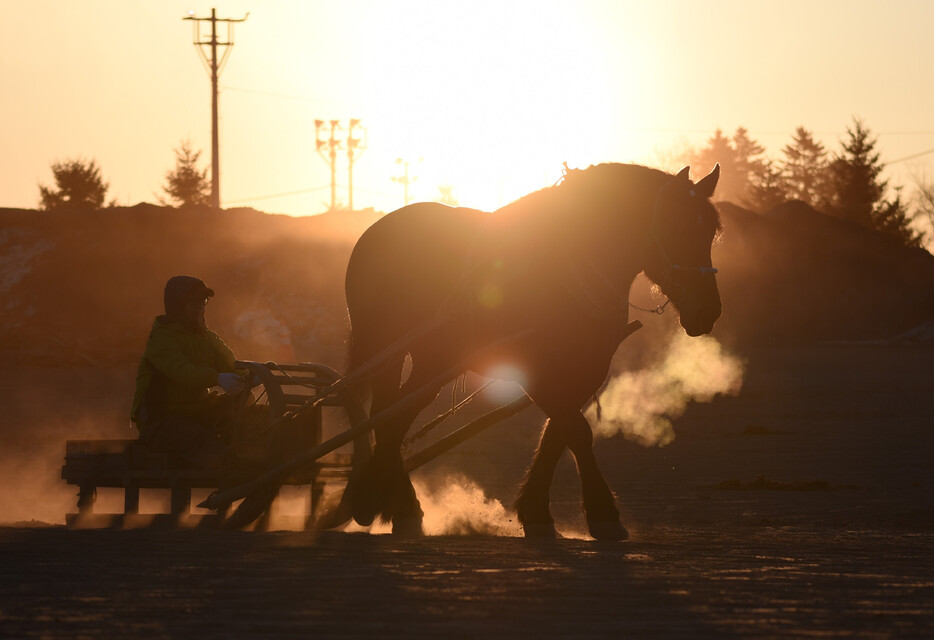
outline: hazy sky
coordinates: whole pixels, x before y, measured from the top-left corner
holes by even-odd
[[[802,124],[833,150],[856,115],[878,135],[883,160],[892,161],[934,149],[934,0],[784,0],[780,2],[716,0],[523,0],[425,1],[143,0],[0,0],[0,207],[37,207],[39,183],[52,184],[51,161],[77,157],[97,159],[119,205],[155,201],[174,162],[173,148],[188,138],[202,152],[202,167],[210,165],[210,83],[192,42],[192,23],[181,20],[191,10],[206,17],[214,5],[220,17],[250,18],[235,28],[235,44],[221,78],[221,205],[252,206],[267,212],[317,214],[329,204],[329,168],[315,150],[315,120],[360,118],[367,130],[367,149],[356,162],[354,205],[389,211],[403,204],[397,157],[411,161],[414,199],[438,199],[438,185],[452,184],[454,197],[467,206],[491,209],[559,178],[563,160],[573,167],[611,160],[648,162],[673,147],[701,144],[719,127],[729,134],[742,125],[776,158],[796,127]],[[934,172],[934,153],[890,166],[893,183],[911,184],[908,170]],[[347,202],[347,158],[342,153],[338,161],[338,200]]]

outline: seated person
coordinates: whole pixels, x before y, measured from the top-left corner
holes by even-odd
[[[140,433],[140,441],[149,449],[166,453],[178,461],[190,462],[209,454],[222,453],[232,434],[237,403],[246,401],[248,372],[235,367],[235,355],[218,335],[206,327],[205,306],[214,293],[202,280],[189,276],[174,276],[167,282],[164,292],[165,314],[155,318],[137,373],[136,388],[130,418]],[[220,394],[210,388],[220,386],[226,393]]]

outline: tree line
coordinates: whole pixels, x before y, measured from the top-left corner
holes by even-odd
[[[95,210],[103,207],[109,185],[103,179],[100,168],[95,160],[69,159],[51,164],[55,187],[48,187],[40,184],[40,210],[57,211]],[[174,150],[176,157],[175,167],[166,173],[163,187],[164,197],[158,197],[160,204],[184,208],[206,206],[210,203],[211,185],[207,177],[208,169],[198,170],[198,163],[201,152],[192,150],[190,142],[184,141]],[[106,206],[113,207],[116,203],[112,201]]]
[[[912,222],[919,216],[929,216],[934,226],[934,185],[916,178],[918,190],[913,204],[905,200],[900,186],[889,190],[888,181],[880,177],[885,166],[876,148],[877,140],[862,120],[854,118],[838,151],[830,152],[802,125],[796,129],[789,143],[782,147],[780,159],[767,158],[765,148],[749,136],[748,130],[741,127],[729,138],[719,128],[703,147],[682,153],[678,159],[704,172],[718,162],[722,168],[717,198],[739,204],[755,211],[766,212],[788,201],[801,201],[821,212],[879,232],[906,246],[921,247],[925,237]]]
[[[846,220],[881,233],[906,246],[921,247],[925,238],[913,223],[918,216],[927,216],[934,229],[934,183],[916,178],[917,193],[911,203],[903,199],[901,187],[889,189],[888,182],[880,177],[885,166],[876,148],[877,141],[862,120],[855,117],[838,151],[830,153],[804,126],[799,126],[777,160],[768,157],[764,148],[742,126],[729,138],[719,128],[702,148],[680,153],[677,160],[706,172],[716,163],[720,163],[721,175],[717,194],[719,199],[736,203],[758,212],[765,212],[788,201],[799,200],[823,213]],[[40,186],[40,209],[57,211],[97,209],[103,207],[108,184],[104,182],[96,161],[68,160],[51,164],[56,187]],[[209,205],[211,188],[207,169],[197,168],[201,152],[192,150],[190,142],[184,141],[175,150],[176,166],[166,173],[160,204],[187,208]]]

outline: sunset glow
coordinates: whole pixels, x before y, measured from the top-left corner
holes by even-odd
[[[916,79],[930,76],[932,60],[924,27],[934,15],[932,3],[904,0],[883,6],[873,2],[791,2],[775,5],[714,0],[710,2],[482,2],[468,4],[420,1],[321,3],[182,2],[130,3],[103,0],[92,3],[3,3],[5,17],[0,31],[4,156],[0,173],[0,207],[36,207],[39,183],[49,183],[52,161],[77,157],[97,159],[110,186],[109,198],[126,205],[158,199],[177,144],[188,138],[210,166],[210,87],[183,16],[209,14],[213,4],[221,17],[250,18],[235,28],[234,46],[220,80],[221,205],[244,206],[296,215],[319,213],[329,206],[329,165],[315,152],[315,120],[360,118],[367,146],[354,165],[354,207],[388,211],[402,205],[401,159],[410,163],[412,200],[438,200],[443,185],[460,204],[490,210],[558,179],[564,161],[573,167],[610,160],[656,162],[671,150],[701,144],[719,127],[728,133],[744,125],[774,158],[801,124],[834,151],[852,116],[860,115],[879,136],[883,160],[899,160],[934,148],[934,129],[928,110],[934,88]],[[890,166],[893,184],[911,185],[909,173],[929,171],[930,154]],[[348,202],[347,161],[342,149],[337,159],[337,200]]]

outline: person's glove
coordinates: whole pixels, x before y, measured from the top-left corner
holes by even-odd
[[[229,394],[236,394],[241,392],[244,387],[244,380],[238,375],[234,373],[225,373],[227,372],[218,374],[217,384],[226,392]]]

